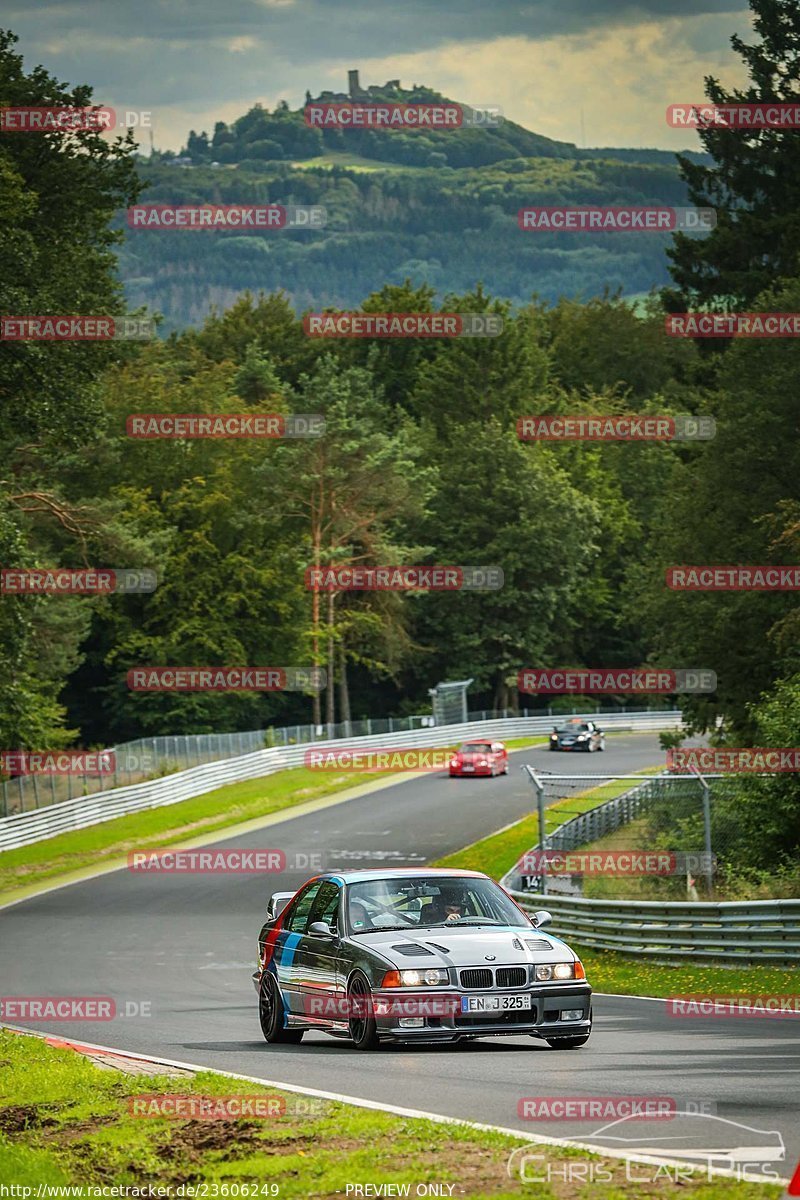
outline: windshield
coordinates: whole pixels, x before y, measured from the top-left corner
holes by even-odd
[[[459,748],[459,754],[488,754],[492,752],[492,747],[490,743],[463,743]]]
[[[465,877],[444,877],[440,879],[373,879],[348,885],[348,915],[350,930],[355,934],[384,929],[426,928],[459,925],[494,925],[530,929],[531,923],[495,882],[488,879]]]

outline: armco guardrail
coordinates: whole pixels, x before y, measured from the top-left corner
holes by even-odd
[[[660,957],[666,962],[691,956],[694,960],[721,961],[743,965],[762,962],[797,964],[800,953],[800,900],[737,901],[720,903],[611,901],[537,894],[530,892],[511,892],[515,899],[527,910],[546,909],[553,915],[553,932],[586,947],[616,951],[635,956]]]
[[[305,755],[312,747],[307,744],[291,747],[271,748],[230,759],[205,764],[153,780],[51,805],[42,809],[16,814],[0,819],[0,851],[19,847],[75,829],[82,828],[134,812],[169,805],[204,794],[226,784],[268,775],[283,768],[302,765]],[[545,733],[552,728],[553,717],[511,718],[421,729],[379,736],[342,739],[314,743],[313,749],[350,749],[384,747],[432,747],[450,745],[476,733],[509,739]],[[608,731],[672,729],[681,725],[680,711],[656,713],[649,711],[641,713],[606,714],[602,724]]]

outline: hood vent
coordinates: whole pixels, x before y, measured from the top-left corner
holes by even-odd
[[[393,945],[391,949],[397,953],[412,957],[428,956],[433,957],[432,952],[423,946],[410,943]]]
[[[443,946],[439,944],[432,942],[427,943],[441,953],[450,954],[449,948]]]
[[[526,944],[529,950],[535,951],[538,950],[549,950],[553,948],[552,944],[550,942],[543,939],[526,939]]]

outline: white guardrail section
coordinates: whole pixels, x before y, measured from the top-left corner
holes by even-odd
[[[544,717],[509,718],[450,725],[389,734],[299,744],[293,747],[269,748],[229,759],[208,763],[156,779],[51,805],[41,809],[0,818],[0,851],[21,847],[71,830],[83,828],[132,813],[173,804],[202,795],[227,784],[269,775],[281,769],[303,765],[307,753],[324,749],[339,750],[377,748],[426,748],[448,746],[474,735],[510,739],[548,733],[558,718]],[[611,714],[586,714],[587,720],[597,720],[605,731],[654,731],[678,728],[681,724],[681,711],[649,712]]]

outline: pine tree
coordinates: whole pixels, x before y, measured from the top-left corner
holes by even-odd
[[[668,311],[681,311],[709,303],[730,311],[741,310],[779,277],[796,276],[800,252],[800,128],[746,129],[707,125],[699,132],[702,143],[715,162],[710,167],[677,156],[693,205],[717,209],[717,227],[703,239],[677,234],[669,254],[675,287],[662,293]],[[750,46],[735,34],[731,44],[747,66],[751,82],[745,89],[727,92],[716,78],[706,77],[705,90],[708,100],[716,104],[774,101],[792,102],[800,107],[800,7],[795,0],[750,0],[759,42]]]

